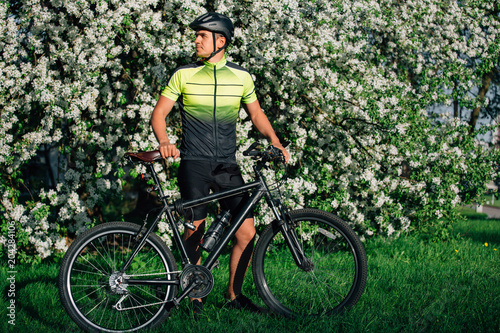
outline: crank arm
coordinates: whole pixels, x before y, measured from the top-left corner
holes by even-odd
[[[181,301],[188,296],[188,294],[201,282],[197,280],[194,281],[192,281],[189,285],[179,296],[175,298],[171,301],[173,305],[177,308],[179,307]]]

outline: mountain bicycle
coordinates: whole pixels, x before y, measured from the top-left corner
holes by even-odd
[[[275,183],[267,184],[263,168],[280,168],[285,165],[281,151],[273,146],[263,149],[254,143],[243,154],[257,160],[253,168],[255,176],[253,181],[236,188],[214,193],[199,199],[183,201],[179,199],[169,203],[169,198],[165,196],[153,164],[163,159],[158,151],[126,153],[128,160],[146,166],[162,206],[151,224],[146,217],[143,225],[124,222],[110,222],[98,225],[81,234],[70,246],[63,259],[58,280],[60,297],[69,316],[83,329],[88,331],[127,332],[155,328],[167,318],[171,310],[187,297],[202,298],[210,293],[214,285],[212,271],[218,264],[218,258],[257,203],[264,198],[275,219],[267,226],[258,239],[252,259],[252,272],[255,286],[264,303],[274,312],[287,317],[328,315],[341,312],[356,304],[364,291],[367,275],[367,260],[363,246],[356,234],[343,220],[331,213],[309,208],[289,211],[281,202],[280,188],[285,180],[286,172],[279,172]],[[206,231],[201,246],[209,253],[200,266],[190,262],[180,232],[184,228],[195,228],[190,220],[183,217],[190,208],[223,198],[249,193],[247,201],[229,220],[228,213],[220,214]],[[178,268],[176,259],[163,240],[154,232],[164,215],[172,233],[173,243],[177,246],[182,269]]]

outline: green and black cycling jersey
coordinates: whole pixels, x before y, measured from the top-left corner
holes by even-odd
[[[250,74],[245,70],[223,58],[219,63],[199,62],[178,68],[171,77],[166,88],[162,91],[162,96],[179,102],[181,109],[182,127],[181,158],[188,160],[213,160],[219,162],[235,162],[236,146],[236,124],[241,104],[249,104],[257,100],[254,84]]]

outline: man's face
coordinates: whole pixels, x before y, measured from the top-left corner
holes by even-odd
[[[194,42],[196,47],[196,53],[197,57],[205,58],[210,56],[210,55],[214,50],[213,39],[213,35],[211,31],[204,30],[200,30],[196,32],[196,37]],[[223,37],[217,37],[218,34],[214,34],[216,35],[216,47],[219,48],[223,46],[225,41]]]

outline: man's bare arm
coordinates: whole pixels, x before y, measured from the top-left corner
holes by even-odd
[[[156,137],[159,143],[159,150],[163,158],[172,157],[176,158],[180,155],[179,151],[175,145],[170,143],[170,141],[166,133],[166,123],[165,119],[171,111],[175,103],[176,102],[172,100],[161,95],[153,111],[151,118],[151,124]]]
[[[285,162],[288,162],[290,155],[287,150],[283,147],[275,133],[275,132],[267,117],[262,110],[258,101],[257,100],[249,104],[243,105],[250,116],[252,122],[259,132],[270,140],[272,145],[282,151],[285,158]]]

